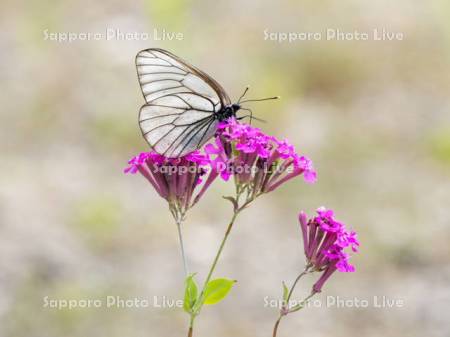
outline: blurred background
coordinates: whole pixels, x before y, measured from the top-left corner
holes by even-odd
[[[287,317],[280,326],[280,336],[449,336],[450,282],[450,44],[449,1],[441,0],[426,1],[274,1],[108,1],[2,1],[0,5],[1,108],[0,255],[0,337],[185,336],[188,317],[178,308],[98,308],[66,310],[43,308],[45,299],[103,299],[108,295],[124,298],[182,297],[183,275],[175,227],[166,205],[141,176],[126,176],[122,171],[130,157],[148,148],[139,131],[136,113],[144,102],[136,77],[134,57],[139,50],[151,47],[167,48],[215,77],[235,100],[247,84],[252,85],[248,97],[283,96],[279,101],[252,104],[255,115],[269,122],[259,125],[265,132],[290,139],[302,153],[313,159],[320,178],[315,185],[307,185],[300,178],[259,199],[238,220],[215,276],[233,277],[239,281],[227,299],[215,307],[206,307],[197,322],[196,336],[269,336],[278,311],[264,307],[264,297],[279,299],[282,279],[291,284],[303,264],[301,237],[295,215],[302,209],[311,214],[321,204],[335,209],[338,218],[358,231],[362,245],[360,253],[353,258],[357,273],[335,275],[318,298],[325,301],[327,295],[372,301],[374,297],[404,300],[403,308],[315,307]],[[189,214],[184,233],[191,267],[203,281],[230,215],[230,206],[220,198],[232,188],[218,181]],[[320,32],[335,28],[345,32],[369,32],[380,28],[405,35],[402,41],[312,41],[280,42],[265,38],[265,33]],[[106,34],[107,29],[150,34],[148,40],[119,38],[57,42],[46,37],[46,33]],[[182,40],[154,40],[161,39],[164,32],[182,34]],[[308,291],[311,279],[298,289],[297,298]]]

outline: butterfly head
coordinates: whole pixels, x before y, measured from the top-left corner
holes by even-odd
[[[231,105],[231,108],[233,112],[233,115],[235,115],[237,111],[239,111],[241,109],[241,105],[239,103],[235,103]]]
[[[230,104],[226,106],[216,115],[220,122],[228,119],[231,117],[235,117],[236,116],[236,112],[241,109],[241,108],[240,104],[236,104]]]

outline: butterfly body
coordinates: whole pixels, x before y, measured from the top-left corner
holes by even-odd
[[[220,121],[224,121],[232,117],[236,117],[236,115],[237,111],[241,109],[241,108],[240,104],[234,103],[235,104],[231,104],[227,105],[220,111],[215,114],[216,118]]]

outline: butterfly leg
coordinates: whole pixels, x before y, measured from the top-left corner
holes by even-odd
[[[249,119],[250,117],[250,126],[251,124],[253,119],[254,119],[261,122],[265,123],[266,121],[264,120],[253,116],[253,113],[251,109],[245,108],[241,108],[241,110],[249,111],[251,113],[248,115],[246,115],[236,118],[237,120],[241,120],[248,117]]]

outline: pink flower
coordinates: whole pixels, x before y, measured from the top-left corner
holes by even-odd
[[[144,152],[132,158],[128,161],[129,166],[123,172],[134,174],[138,172],[147,179],[161,197],[168,201],[170,209],[175,216],[183,218],[188,209],[195,205],[218,175],[218,171],[213,169],[213,165],[208,156],[196,151],[180,158],[167,158],[154,152]]]
[[[207,146],[206,151],[214,164],[215,169],[219,171],[224,180],[228,180],[232,174],[237,185],[246,187],[254,196],[273,191],[287,181],[295,177],[303,174],[305,181],[311,183],[316,182],[316,173],[310,160],[297,154],[293,145],[286,140],[280,141],[274,137],[265,134],[259,129],[247,124],[240,124],[233,118],[219,124],[216,142]]]
[[[211,159],[210,161],[213,168],[216,172],[220,172],[221,178],[226,181],[228,181],[231,175],[228,166],[228,159],[224,151],[222,144],[217,137],[215,140],[215,144],[207,144],[205,147],[205,153],[210,156],[217,156],[214,160]]]
[[[357,238],[356,232],[347,230],[345,225],[334,218],[334,212],[323,207],[317,210],[317,216],[312,219],[308,220],[306,214],[301,212],[299,216],[299,220],[302,232],[304,247],[304,252],[310,268],[315,271],[323,271],[322,275],[313,287],[313,292],[320,292],[324,284],[333,273],[337,270],[341,272],[354,272],[355,268],[348,262],[350,256],[345,252],[345,248],[350,247],[353,252],[357,252],[357,248],[360,244]]]

